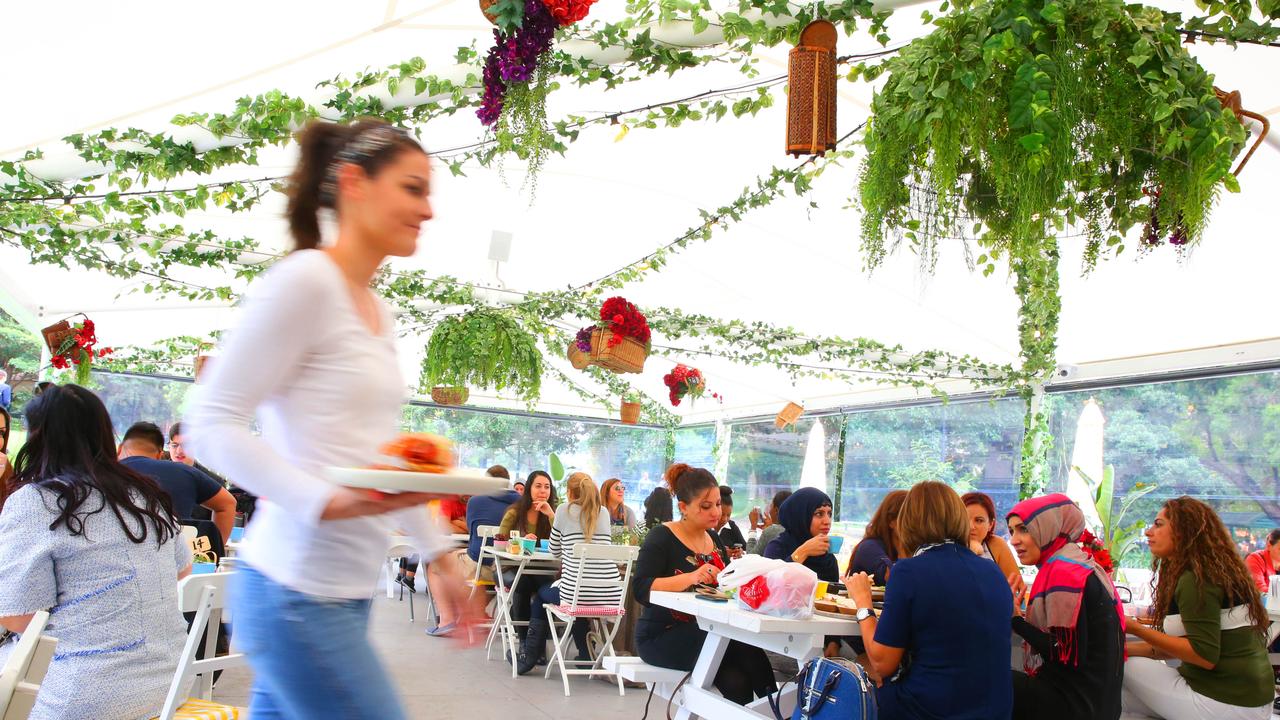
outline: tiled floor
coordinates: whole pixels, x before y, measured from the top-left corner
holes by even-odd
[[[544,680],[541,667],[527,676],[511,679],[509,666],[502,660],[486,661],[484,649],[459,649],[452,641],[424,635],[423,604],[418,602],[418,622],[409,623],[407,605],[379,594],[374,600],[370,634],[411,718],[459,718],[481,720],[492,718],[518,718],[522,720],[638,720],[642,714],[648,691],[628,688],[625,697],[619,697],[616,685],[605,684],[602,680],[584,677],[571,677],[572,697],[565,698],[558,673]],[[227,670],[215,690],[215,701],[246,706],[252,677],[247,669]],[[655,697],[649,718],[665,717],[665,702]]]

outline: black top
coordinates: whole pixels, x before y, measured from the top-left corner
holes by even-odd
[[[731,548],[736,545],[746,548],[746,540],[740,529],[733,520],[729,520],[727,524],[719,531],[720,538],[726,548]]]
[[[688,622],[690,618],[673,614],[668,608],[650,604],[649,599],[651,587],[655,579],[693,572],[706,562],[695,556],[694,552],[681,542],[672,530],[664,524],[659,524],[649,531],[641,548],[635,568],[632,588],[635,599],[646,607],[639,621],[658,623],[667,628],[677,622]],[[719,536],[712,531],[708,531],[723,564],[727,556],[724,544]]]
[[[133,456],[120,461],[127,467],[156,481],[164,491],[170,495],[175,516],[179,519],[195,519],[194,508],[210,500],[225,488],[204,472],[177,462],[167,461],[138,456]]]
[[[1124,635],[1113,600],[1094,574],[1087,580],[1077,625],[1078,668],[1058,663],[1054,637],[1020,617],[1013,617],[1013,630],[1027,641],[1044,660],[1036,677],[1061,698],[1063,712],[1056,713],[1055,717],[1069,717],[1081,720],[1115,720],[1120,717],[1124,658]]]

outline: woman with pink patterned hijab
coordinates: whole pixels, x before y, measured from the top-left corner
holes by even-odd
[[[1092,541],[1080,508],[1064,494],[1054,494],[1022,501],[1006,516],[1013,547],[1023,565],[1036,565],[1039,571],[1029,591],[1017,572],[1008,577],[1015,596],[1013,630],[1024,639],[1024,670],[1014,674],[1014,719],[1031,718],[1038,720],[1114,720],[1120,716],[1124,663],[1124,611],[1107,571],[1095,560],[1090,550],[1080,545]]]

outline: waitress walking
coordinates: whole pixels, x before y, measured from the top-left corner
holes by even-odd
[[[369,286],[386,257],[413,255],[422,224],[433,217],[429,196],[431,169],[427,153],[407,133],[379,121],[365,120],[348,126],[314,121],[299,135],[300,157],[290,182],[287,217],[296,248],[252,288],[242,318],[211,365],[189,416],[189,431],[196,455],[234,482],[262,498],[240,554],[244,564],[231,597],[238,643],[247,653],[255,675],[249,714],[256,719],[331,717],[395,720],[406,717],[367,637],[370,598],[392,529],[407,529],[444,578],[456,578],[446,544],[427,515],[425,494],[389,495],[331,485],[320,476],[326,466],[362,467],[374,460],[381,445],[397,436],[404,390],[395,351],[392,316]],[[325,208],[336,214],[336,240],[321,250],[319,214]],[[443,589],[452,607],[467,607],[465,588],[456,579]],[[249,430],[256,416],[262,435]]]

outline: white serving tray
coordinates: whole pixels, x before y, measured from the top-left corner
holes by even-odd
[[[343,486],[387,491],[432,493],[458,495],[486,495],[508,490],[508,479],[489,477],[481,470],[457,468],[448,473],[429,473],[361,468],[346,468],[330,467],[325,470],[326,477],[329,481]]]

